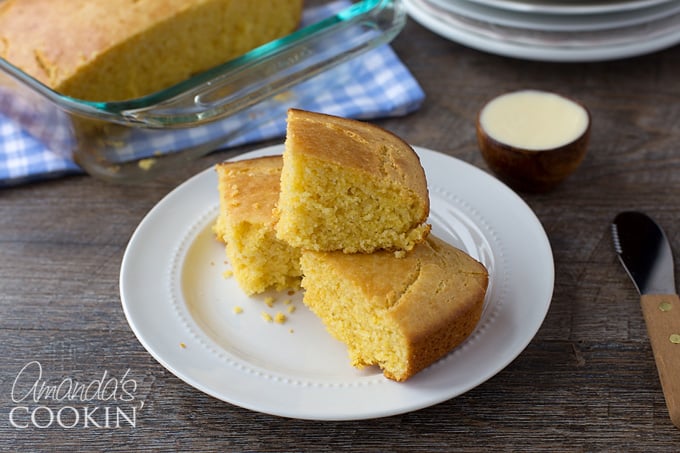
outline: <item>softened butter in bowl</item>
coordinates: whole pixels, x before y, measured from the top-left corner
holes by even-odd
[[[517,190],[537,192],[551,190],[576,170],[581,163],[587,151],[591,127],[591,116],[586,107],[575,101],[555,93],[535,90],[522,90],[501,95],[486,103],[478,114],[476,128],[479,148],[490,169],[501,179]]]

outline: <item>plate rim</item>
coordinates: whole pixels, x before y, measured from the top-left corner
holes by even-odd
[[[662,3],[652,4],[636,10],[627,10],[613,11],[607,14],[582,14],[574,15],[542,13],[528,14],[518,11],[500,9],[474,0],[425,0],[437,7],[445,10],[454,15],[496,26],[529,32],[548,33],[611,32],[652,23],[677,13],[680,9],[680,5],[673,3]]]
[[[328,411],[316,409],[298,409],[273,406],[265,407],[239,395],[225,395],[224,390],[217,389],[209,382],[201,382],[177,365],[177,359],[168,358],[168,352],[159,348],[147,337],[155,332],[145,332],[135,311],[134,294],[130,294],[132,282],[128,280],[139,238],[152,226],[156,215],[172,203],[174,198],[188,191],[193,184],[200,184],[209,172],[214,171],[211,166],[188,179],[166,195],[147,213],[133,233],[127,246],[121,264],[119,285],[121,301],[126,319],[133,332],[144,348],[165,368],[185,383],[219,400],[248,409],[272,415],[293,418],[315,420],[356,420],[376,418],[400,414],[428,407],[459,396],[480,385],[499,373],[521,354],[535,336],[547,315],[551,303],[554,290],[554,261],[548,237],[535,214],[522,198],[493,176],[470,164],[451,156],[422,147],[413,147],[421,158],[444,159],[449,160],[488,184],[496,185],[495,189],[503,191],[505,196],[509,196],[523,208],[527,219],[540,235],[531,239],[540,244],[539,248],[550,265],[543,277],[548,280],[546,299],[539,306],[539,311],[535,313],[535,324],[524,329],[524,333],[512,351],[506,352],[502,360],[494,362],[494,366],[488,367],[483,375],[450,393],[440,394],[433,394],[425,389],[419,389],[417,384],[387,382],[384,385],[402,389],[406,395],[416,396],[420,398],[417,402],[384,408],[364,407],[353,413]],[[269,154],[281,153],[283,144],[263,148],[240,155],[228,160],[237,160]],[[317,396],[324,394],[323,390],[311,388],[305,390]],[[287,388],[280,383],[270,379],[267,384],[279,388]]]
[[[470,2],[506,10],[527,13],[539,13],[561,15],[577,15],[604,14],[614,12],[631,11],[670,2],[672,0],[628,0],[615,4],[611,1],[605,2],[595,2],[590,5],[576,5],[563,2],[556,4],[546,4],[540,5],[536,3],[528,3],[521,0],[466,0]]]
[[[543,46],[499,41],[471,31],[451,27],[419,8],[416,4],[419,0],[402,0],[409,16],[426,29],[446,39],[476,50],[496,55],[522,59],[546,62],[574,63],[579,62],[600,62],[640,56],[666,49],[680,43],[680,29],[673,33],[669,32],[644,41],[638,40],[626,43],[614,45],[599,45],[582,46],[573,48],[547,45]]]

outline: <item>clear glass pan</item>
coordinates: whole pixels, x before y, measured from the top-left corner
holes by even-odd
[[[326,19],[256,49],[240,57],[162,91],[133,100],[118,102],[91,102],[68,97],[51,90],[0,57],[0,112],[18,123],[52,150],[71,157],[89,174],[112,181],[131,182],[150,178],[167,168],[217,149],[230,138],[270,119],[268,102],[286,103],[286,98],[281,93],[294,85],[318,75],[364,52],[393,39],[403,28],[407,17],[400,0],[363,0]],[[242,113],[248,108],[247,122],[233,122],[235,126],[225,126],[226,120]],[[344,77],[351,77],[351,71],[334,76],[333,83],[341,84]],[[333,89],[326,85],[319,84],[319,89]]]

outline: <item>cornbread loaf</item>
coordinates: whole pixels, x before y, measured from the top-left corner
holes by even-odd
[[[0,56],[56,91],[73,97],[96,101],[111,101],[129,99],[152,93],[187,79],[195,74],[225,62],[258,46],[289,33],[297,27],[301,16],[302,0],[67,0],[7,0],[0,3]]]
[[[296,247],[317,251],[341,250],[347,253],[361,252],[369,253],[379,249],[410,250],[427,236],[431,226],[425,223],[429,213],[429,199],[425,174],[417,155],[409,145],[396,136],[383,129],[368,123],[316,113],[292,109],[288,113],[280,196],[278,206],[277,237]]]
[[[404,381],[444,356],[472,333],[481,315],[488,282],[488,273],[484,266],[462,251],[431,235],[400,258],[387,251],[379,251],[372,254],[345,254],[341,252],[324,252],[302,251],[301,265],[304,276],[301,284],[305,290],[303,301],[323,322],[330,334],[347,345],[351,362],[355,366],[379,365],[387,378]]]
[[[278,290],[289,288],[299,288],[301,274],[299,262],[300,254],[299,250],[276,238],[272,211],[278,199],[282,160],[281,156],[271,156],[246,160],[216,164],[220,205],[220,212],[213,229],[218,239],[226,243],[226,253],[231,265],[235,279],[246,294],[251,295],[262,292],[272,287]]]

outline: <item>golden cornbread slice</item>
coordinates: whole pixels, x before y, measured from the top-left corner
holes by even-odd
[[[213,229],[218,239],[226,243],[226,254],[232,266],[233,274],[239,285],[247,295],[251,295],[262,292],[272,287],[278,290],[289,288],[299,288],[301,273],[299,263],[300,254],[299,250],[276,238],[274,227],[273,209],[278,199],[282,160],[281,156],[270,156],[233,162],[226,162],[216,165],[220,203],[220,212]]]
[[[283,156],[284,161],[278,210],[277,237],[297,247],[317,251],[342,250],[347,253],[361,252],[369,253],[379,249],[409,250],[427,236],[431,226],[425,223],[429,213],[429,199],[425,174],[417,155],[409,145],[396,136],[372,124],[316,113],[292,109],[288,113],[287,134]]]
[[[303,0],[65,0],[7,0],[0,3],[0,56],[56,91],[73,97],[96,101],[112,101],[134,98],[160,90],[234,58],[252,49],[289,33],[297,27],[301,16]]]
[[[345,254],[341,252],[324,252],[302,251],[301,266],[304,274],[302,285],[305,290],[303,301],[323,322],[327,329],[334,337],[347,345],[351,363],[357,367],[378,364],[387,378],[404,381],[444,356],[472,333],[481,315],[488,282],[488,273],[483,265],[462,251],[431,235],[400,258],[385,250],[369,254]]]

